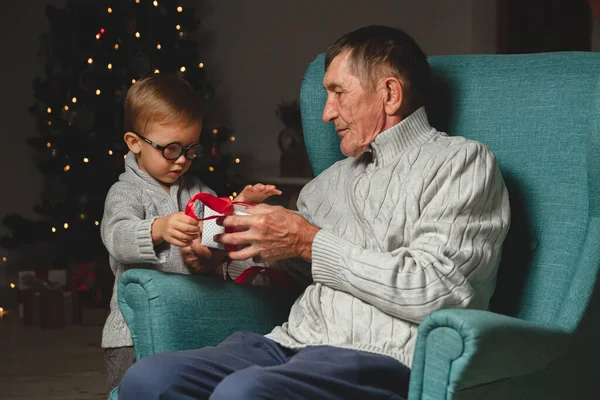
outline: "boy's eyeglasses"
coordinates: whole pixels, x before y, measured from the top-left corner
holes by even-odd
[[[161,150],[164,158],[168,160],[175,160],[179,158],[184,153],[185,158],[189,160],[193,160],[200,157],[203,147],[201,144],[197,143],[192,144],[186,147],[184,147],[181,143],[175,142],[170,143],[165,146],[162,146],[145,137],[137,132],[130,131],[146,142],[155,148]]]

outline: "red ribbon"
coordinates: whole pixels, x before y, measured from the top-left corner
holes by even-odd
[[[228,197],[218,197],[208,193],[197,193],[190,199],[185,208],[185,214],[199,221],[203,221],[212,219],[221,218],[222,216],[233,215],[234,211],[234,205],[256,206],[251,203],[233,201]],[[272,268],[253,266],[243,271],[234,281],[241,284],[250,283],[259,273],[263,272],[272,277],[274,281],[285,288],[296,291],[298,287],[291,277],[279,270]],[[201,219],[197,217],[194,208],[195,201],[199,201],[221,215],[215,215],[210,217],[206,217]],[[233,251],[237,250],[237,246],[225,245],[225,251]],[[233,228],[225,228],[225,233],[231,233],[236,231]],[[227,271],[231,261],[230,259],[227,263],[226,275],[229,276]]]
[[[223,216],[233,215],[234,211],[234,205],[254,206],[256,204],[232,201],[229,197],[218,197],[208,193],[197,193],[190,199],[185,208],[185,214],[199,221],[221,218]],[[196,201],[200,201],[214,211],[221,214],[203,218],[198,218],[193,207]],[[237,246],[227,245],[225,247],[225,251],[233,251],[237,250]],[[236,231],[230,227],[226,227],[224,231],[227,233],[232,233]]]

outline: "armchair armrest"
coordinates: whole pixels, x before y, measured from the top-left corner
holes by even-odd
[[[529,398],[530,393],[538,393],[542,396],[533,398],[554,398],[543,394],[552,390],[548,375],[553,365],[565,357],[572,338],[572,332],[560,327],[551,327],[485,311],[452,309],[437,311],[426,318],[420,326],[414,357],[411,377],[409,399],[438,399]]]
[[[137,359],[157,352],[196,348],[215,345],[234,332],[242,330],[264,334],[286,320],[292,303],[295,299],[280,288],[242,285],[206,277],[164,273],[159,271],[143,269],[132,269],[123,273],[119,279],[118,288],[119,306],[130,329]]]

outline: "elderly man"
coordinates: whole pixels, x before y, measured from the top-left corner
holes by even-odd
[[[146,357],[128,371],[121,386],[120,399],[399,399],[407,396],[411,362],[419,324],[431,311],[452,307],[487,308],[494,289],[501,246],[510,224],[509,197],[493,154],[482,144],[436,131],[428,122],[424,105],[430,72],[426,57],[414,40],[401,30],[373,25],[344,35],[327,50],[323,85],[328,93],[322,120],[334,123],[341,140],[341,150],[348,158],[333,165],[303,188],[298,203],[299,213],[263,204],[249,209],[250,216],[229,216],[221,224],[241,231],[219,236],[219,242],[244,246],[228,255],[234,260],[255,259],[310,277],[312,282],[292,306],[288,321],[264,337],[250,333],[236,333],[218,346]]]

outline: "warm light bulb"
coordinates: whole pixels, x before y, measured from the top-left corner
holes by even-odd
[[[236,191],[235,193],[234,191],[232,194],[233,197],[236,197],[237,195]]]
[[[4,310],[1,306],[0,308],[0,313],[3,313],[4,311]]]
[[[86,218],[86,214],[82,213],[80,215],[80,219],[83,220]]]
[[[240,163],[240,159],[238,158],[236,158],[235,161],[236,164],[239,164]]]
[[[65,228],[63,229],[68,229],[69,228],[69,224],[65,222],[63,226]]]
[[[127,155],[126,154],[122,157],[125,159],[126,159]]]
[[[111,155],[113,155],[113,151],[112,150],[108,150],[108,154]]]
[[[52,126],[52,121],[48,121],[47,124],[48,126]]]
[[[88,58],[87,62],[89,63],[87,64],[92,64],[93,63],[93,59],[92,58]]]
[[[156,74],[160,73],[160,70],[159,69],[155,69],[154,72]]]
[[[96,90],[96,95],[100,95],[101,94],[101,90],[99,89]]]
[[[133,83],[131,84],[133,84],[137,83],[136,82],[135,78],[134,80],[133,78],[131,82]]]
[[[140,0],[135,0],[135,1],[138,5],[140,2]]]
[[[119,49],[119,44],[118,43],[114,45],[114,49],[117,50]]]
[[[65,105],[64,108],[65,111],[68,111],[69,109],[68,105]]]
[[[98,226],[100,225],[99,221],[94,221],[94,223],[97,227]]]
[[[52,113],[52,110],[49,106],[47,109],[47,113],[49,114]]]
[[[156,47],[159,51],[162,47],[160,43],[159,44],[158,43]]]
[[[218,135],[218,129],[213,129],[212,133],[216,135],[217,133]]]
[[[66,172],[70,170],[70,165],[66,165],[64,168],[65,173]]]
[[[180,30],[181,29],[181,25],[177,24],[176,26],[176,30]]]
[[[154,0],[153,3],[154,6],[157,7],[158,7],[158,1]]]
[[[75,97],[73,97],[72,100],[73,103],[77,103],[77,98]]]
[[[85,163],[89,163],[89,158],[85,157],[84,159],[83,157],[83,162]]]
[[[47,142],[46,145],[47,148],[51,148],[52,145],[51,142]]]
[[[234,142],[236,139],[234,136],[231,136],[230,139],[230,141]]]
[[[107,10],[109,14],[111,14],[113,10],[112,9],[110,6]]]
[[[204,66],[205,65],[201,62],[201,64],[200,62],[198,66],[200,67],[198,68],[203,68]]]
[[[113,67],[111,63],[110,62],[107,66],[108,69],[111,70],[112,70]]]
[[[215,170],[213,166],[209,166],[209,170],[210,172],[214,172],[214,170]]]
[[[10,287],[11,289],[15,289],[16,287],[17,286],[13,283],[10,283]]]
[[[184,9],[180,6],[178,6],[177,9],[177,11],[181,13],[183,10]]]
[[[185,72],[186,70],[185,66],[182,66],[180,69],[181,72]]]
[[[7,257],[3,256],[5,257],[2,257],[2,261],[6,263],[8,261]]]
[[[184,34],[183,32],[179,32],[179,37],[181,37],[182,38]]]
[[[98,41],[101,37],[101,36],[98,32],[98,34],[96,34],[96,38]]]
[[[141,36],[139,32],[136,32],[135,34],[136,38],[140,38],[140,36]]]
[[[55,227],[51,227],[53,228],[51,229],[53,233],[57,233],[55,232],[57,231]]]

